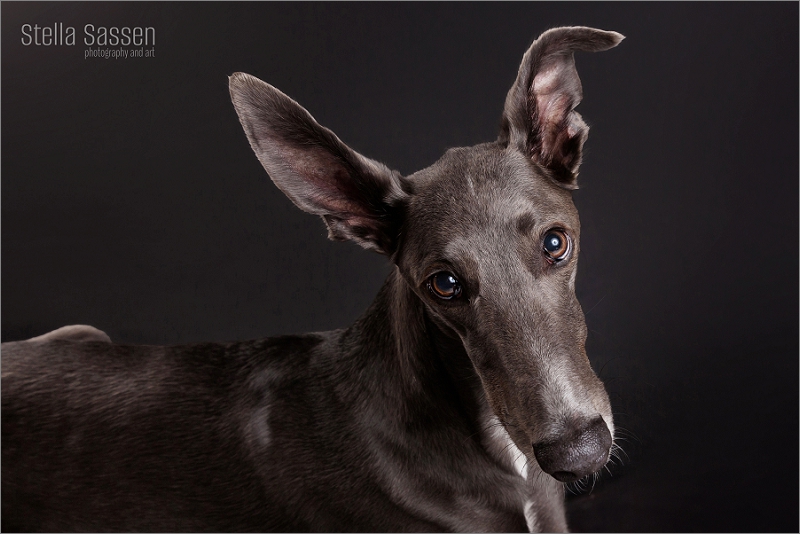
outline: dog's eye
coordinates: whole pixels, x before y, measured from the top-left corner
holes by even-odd
[[[554,229],[547,232],[544,238],[543,246],[545,254],[548,260],[552,262],[557,262],[566,258],[570,251],[570,242],[568,237],[563,231]]]
[[[428,280],[428,288],[436,297],[446,300],[451,300],[459,297],[462,291],[460,282],[458,280],[452,273],[446,272],[440,272],[431,276]]]

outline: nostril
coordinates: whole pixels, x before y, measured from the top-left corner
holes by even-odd
[[[600,469],[607,459],[611,444],[611,436],[607,426],[601,417],[597,417],[578,430],[566,433],[558,439],[533,444],[534,455],[542,470],[560,481],[565,482],[573,481],[588,475]]]

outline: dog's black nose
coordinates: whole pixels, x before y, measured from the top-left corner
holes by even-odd
[[[561,482],[570,482],[582,478],[599,470],[607,461],[612,441],[611,435],[606,424],[601,417],[597,417],[581,428],[577,429],[554,441],[541,442],[533,445],[534,454],[541,469]]]

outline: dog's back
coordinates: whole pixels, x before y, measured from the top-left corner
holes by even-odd
[[[277,529],[303,526],[273,512],[254,468],[257,449],[241,437],[247,432],[246,416],[260,401],[246,386],[254,375],[280,366],[280,356],[307,360],[318,338],[301,339],[183,347],[126,346],[64,341],[5,343],[3,347],[2,435],[4,440],[2,463],[3,529],[8,530],[250,530],[269,525]],[[290,353],[275,350],[276,346],[286,347],[294,341],[296,348]]]
[[[411,473],[411,479],[441,478],[429,508],[446,517],[465,506],[451,500],[471,483],[446,472],[453,446],[462,450],[452,458],[464,463],[488,461],[475,443],[449,444],[446,451],[436,437],[452,432],[466,437],[473,430],[462,416],[437,409],[435,396],[455,394],[443,382],[433,398],[412,405],[375,404],[375,395],[396,396],[390,382],[373,379],[395,372],[392,362],[347,341],[351,330],[232,343],[158,347],[58,340],[3,343],[2,434],[4,438],[2,464],[3,529],[9,531],[313,531],[436,531],[443,527],[398,507],[395,499],[407,477],[391,478],[382,466],[394,439],[401,438],[403,446],[417,446],[393,430],[397,419],[429,413],[430,451],[417,447],[419,473]],[[477,506],[473,513],[487,529],[516,530],[526,527],[518,502],[506,509],[503,495],[521,491],[508,466],[496,489],[499,504]],[[410,416],[392,410],[419,412]],[[373,443],[382,434],[387,443]]]

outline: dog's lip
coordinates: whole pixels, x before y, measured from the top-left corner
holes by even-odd
[[[575,481],[580,479],[580,477],[574,473],[565,471],[556,471],[550,475],[557,480],[566,483]]]
[[[566,483],[575,481],[589,476],[599,471],[607,462],[610,455],[610,450],[608,451],[602,452],[595,457],[592,463],[597,466],[596,469],[591,472],[580,475],[574,472],[568,471],[556,471],[549,474],[558,481]]]

